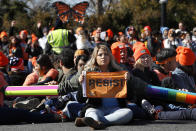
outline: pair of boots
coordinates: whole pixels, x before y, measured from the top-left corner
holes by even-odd
[[[80,127],[84,126],[88,126],[94,129],[95,130],[105,129],[106,128],[106,124],[105,126],[102,122],[94,120],[93,118],[89,117],[84,117],[82,118],[76,118],[75,122],[75,126]]]

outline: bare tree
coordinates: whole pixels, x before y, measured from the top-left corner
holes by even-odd
[[[90,14],[94,13],[92,14],[97,14],[98,16],[103,14],[105,11],[109,10],[112,6],[110,5],[115,4],[121,0],[89,0],[90,4],[90,8],[87,10],[91,13]]]

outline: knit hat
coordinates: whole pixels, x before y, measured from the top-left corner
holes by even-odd
[[[144,29],[144,31],[148,31],[147,30],[151,32],[152,31],[150,26],[145,26]]]
[[[120,36],[123,35],[123,32],[118,32],[119,37]]]
[[[10,61],[9,62],[11,70],[12,71],[22,70],[23,72],[24,68],[24,62],[22,58],[18,58],[14,56],[15,57],[10,57]]]
[[[189,66],[194,64],[196,58],[193,51],[189,48],[181,46],[179,46],[176,50],[177,53],[176,60],[180,65],[185,66]]]
[[[78,27],[76,30],[76,34],[79,35],[79,32],[83,30],[83,27]]]
[[[169,28],[167,27],[161,27],[160,30],[162,34],[163,34],[165,30],[169,30]]]
[[[146,54],[149,54],[150,56],[150,53],[148,49],[144,46],[141,46],[137,47],[138,48],[134,51],[134,55],[133,55],[136,62],[142,55]]]
[[[113,33],[111,29],[109,29],[106,31],[109,38],[113,38]]]
[[[76,50],[74,54],[74,56],[85,55],[85,51],[83,50]]]
[[[38,40],[38,39],[35,34],[33,34],[31,35],[32,39],[32,43],[33,43]]]
[[[139,42],[137,42],[134,44],[132,50],[133,48],[133,52],[135,52],[138,48],[139,47],[145,47],[145,44],[141,42],[137,41]]]
[[[6,32],[4,31],[3,30],[0,34],[0,38],[7,37],[8,36]]]
[[[27,35],[28,35],[28,34],[27,30],[23,30],[21,31],[20,31],[19,35],[21,35],[23,33]]]
[[[8,65],[9,61],[7,57],[1,52],[0,53],[0,67],[4,67]]]

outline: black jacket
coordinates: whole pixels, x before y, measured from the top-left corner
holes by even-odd
[[[144,71],[143,71],[139,69],[136,68],[132,70],[132,74],[137,77],[138,77],[147,83],[152,85],[159,86],[161,85],[161,83],[156,73],[148,68],[145,68]]]

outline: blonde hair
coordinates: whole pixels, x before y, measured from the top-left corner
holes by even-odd
[[[135,62],[134,67],[134,68],[138,69],[142,71],[144,71],[144,70],[146,66],[142,63],[141,58],[140,58]],[[151,69],[151,65],[149,68]],[[151,57],[151,59],[152,59],[152,58]]]
[[[100,70],[99,65],[98,65],[96,60],[98,53],[99,50],[102,49],[108,53],[110,59],[109,66],[107,66],[111,69],[117,70],[118,71],[123,70],[121,66],[120,68],[120,65],[117,64],[111,52],[107,46],[103,44],[100,44],[96,46],[93,51],[92,55],[90,59],[87,63],[84,68],[84,70],[88,71],[89,70],[93,70],[91,71],[98,69]]]

